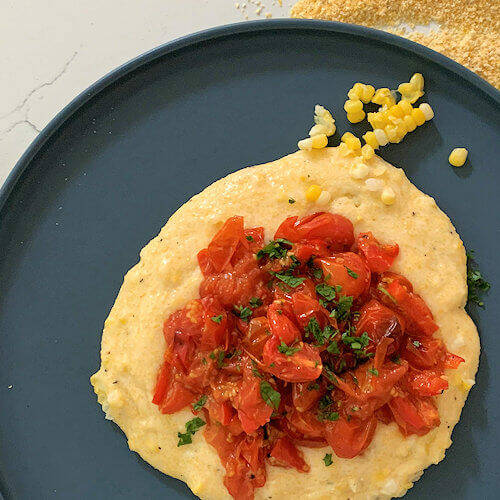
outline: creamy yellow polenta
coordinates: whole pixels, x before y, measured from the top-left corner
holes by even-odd
[[[268,240],[284,217],[324,210],[344,215],[352,221],[356,232],[371,231],[382,242],[398,242],[401,250],[393,269],[407,277],[430,307],[440,328],[436,335],[444,340],[449,350],[465,359],[458,369],[447,371],[450,388],[436,398],[442,424],[423,437],[403,437],[395,424],[378,426],[374,440],[362,455],[350,460],[333,457],[333,466],[325,467],[322,458],[329,449],[303,449],[311,470],[308,474],[269,466],[267,484],[256,492],[256,499],[302,498],[307,499],[357,499],[388,498],[403,495],[420,476],[425,468],[442,460],[477,370],[480,346],[476,328],[464,309],[467,296],[465,251],[462,242],[450,221],[433,200],[410,183],[403,172],[376,157],[367,162],[368,171],[363,179],[351,175],[355,159],[341,155],[336,147],[308,152],[301,151],[267,164],[246,168],[216,182],[182,206],[168,221],[159,234],[141,251],[139,263],[128,272],[104,327],[101,352],[102,366],[91,380],[107,418],[117,423],[126,434],[130,448],[159,470],[184,481],[202,500],[231,498],[223,485],[223,468],[214,449],[205,443],[202,432],[198,432],[189,446],[177,447],[177,433],[193,415],[187,410],[174,415],[162,415],[151,401],[157,373],[165,348],[162,325],[167,316],[197,296],[201,277],[195,254],[205,247],[227,218],[234,215],[244,216],[246,226],[264,226]],[[312,183],[331,194],[330,201],[321,206],[306,201],[304,193]],[[380,191],[364,181],[371,177],[379,179],[397,195],[394,204],[387,206],[381,202]],[[293,204],[287,203],[290,197],[297,201]]]

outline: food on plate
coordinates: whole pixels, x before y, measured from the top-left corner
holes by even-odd
[[[456,167],[460,167],[464,165],[467,159],[468,154],[468,150],[465,148],[454,148],[451,152],[449,156],[449,162],[452,166]]]
[[[244,169],[219,180],[181,207],[142,251],[140,261],[128,273],[103,329],[101,367],[91,380],[107,418],[117,423],[127,435],[129,447],[159,470],[184,481],[202,499],[310,497],[315,498],[389,498],[403,494],[430,464],[442,460],[477,370],[479,347],[478,331],[464,309],[467,298],[466,257],[462,243],[448,217],[399,170],[373,155],[370,159],[344,154],[338,147],[301,151],[267,164]],[[380,199],[385,189],[395,194],[390,205]]]

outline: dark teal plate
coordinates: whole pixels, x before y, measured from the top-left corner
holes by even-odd
[[[472,499],[499,498],[500,349],[497,305],[500,301],[499,232],[500,97],[495,89],[453,61],[411,42],[379,31],[341,24],[310,21],[282,20],[240,24],[207,31],[164,45],[122,66],[81,94],[54,119],[27,150],[0,193],[0,490],[6,499],[176,499],[193,497],[183,484],[157,472],[128,450],[124,436],[113,423],[106,421],[89,384],[89,376],[98,368],[101,330],[126,271],[138,261],[138,253],[180,205],[215,180],[243,166],[265,162],[292,152],[311,124],[313,107],[318,102],[333,110],[340,131],[363,129],[347,124],[342,106],[348,89],[356,80],[393,88],[417,71],[425,75],[426,98],[436,111],[436,119],[406,137],[402,144],[383,148],[382,157],[405,170],[415,184],[435,198],[454,223],[467,245],[475,249],[480,265],[494,285],[478,323],[482,336],[482,355],[477,381],[453,436],[454,443],[441,465],[429,469],[409,493],[408,498]],[[455,146],[465,146],[471,151],[467,167],[454,170],[447,164],[448,153]]]

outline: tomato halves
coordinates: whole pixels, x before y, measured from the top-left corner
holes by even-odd
[[[309,472],[310,468],[308,464],[304,461],[303,454],[287,437],[282,437],[277,440],[270,454],[274,461],[275,465],[286,467],[294,468],[300,472]]]
[[[359,249],[365,257],[369,268],[372,272],[379,273],[389,270],[393,263],[399,252],[399,247],[397,244],[389,245],[381,245],[370,231],[366,233],[360,233],[357,238],[357,244]]]

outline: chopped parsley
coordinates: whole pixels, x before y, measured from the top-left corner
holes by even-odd
[[[467,252],[467,273],[468,295],[468,302],[475,304],[481,307],[484,307],[484,303],[481,297],[483,293],[487,292],[491,287],[490,283],[485,280],[482,274],[475,264],[472,250],[471,252]]]
[[[270,259],[276,259],[285,258],[287,254],[288,250],[290,250],[292,246],[292,243],[285,239],[279,238],[270,242],[260,250],[258,251],[257,255],[257,259],[260,259],[266,256]]]
[[[288,202],[291,204],[295,203],[296,201],[295,199],[291,198],[289,198]]]
[[[202,395],[198,401],[193,405],[193,409],[194,411],[198,411],[201,410],[206,403],[207,399],[207,395]]]
[[[238,305],[240,306],[234,306],[233,310],[234,314],[238,316],[241,319],[246,322],[248,322],[253,313],[253,312],[249,307]]]
[[[298,347],[292,347],[288,346],[285,342],[282,341],[280,345],[278,346],[278,350],[279,352],[284,354],[287,356],[291,356],[300,350],[300,348]]]
[[[263,303],[261,299],[257,297],[252,297],[249,302],[250,307],[255,308],[262,306]]]
[[[320,279],[323,277],[323,272],[321,268],[313,268],[312,273],[314,277],[315,278],[319,280]]]
[[[349,296],[340,296],[335,307],[331,313],[330,316],[335,318],[341,321],[348,319],[351,311],[350,311],[353,304],[353,297]]]
[[[293,288],[295,288],[301,284],[305,281],[305,278],[300,277],[296,277],[291,274],[279,273],[272,273],[274,277],[281,281],[287,285]]]
[[[377,289],[386,295],[393,303],[397,304],[397,302],[395,298],[380,284],[377,287]]]
[[[328,325],[322,330],[316,318],[312,317],[309,321],[305,328],[306,336],[312,335],[318,344],[318,345],[322,345],[329,339],[333,337],[337,333],[331,325]]]
[[[336,341],[331,341],[326,350],[330,353],[333,354],[340,354],[340,351],[338,345]]]
[[[333,402],[329,395],[326,394],[319,400],[318,405],[319,410],[317,416],[318,420],[323,421],[327,420],[330,421],[334,421],[338,420],[339,416],[338,412],[330,410]]]
[[[396,354],[391,357],[391,361],[396,364],[401,365],[401,362],[399,354]]]
[[[358,278],[358,274],[356,273],[346,266],[345,267],[349,276],[354,277],[352,278],[356,279]]]
[[[311,383],[307,386],[307,390],[311,391],[314,390],[319,390],[320,387],[318,383]]]
[[[419,348],[421,346],[421,342],[417,341],[419,340],[415,340],[411,342],[413,343],[413,345],[417,348]]]
[[[370,357],[366,352],[366,348],[371,340],[366,331],[361,336],[357,337],[349,335],[347,331],[342,334],[342,339],[343,343],[351,348],[354,352],[356,356],[361,357]]]
[[[217,353],[217,364],[218,368],[222,368],[224,364],[224,359],[226,354],[225,351],[222,350]]]
[[[254,240],[253,236],[249,235],[247,235],[246,238],[248,241],[253,242]]]
[[[223,317],[222,313],[221,315],[211,317],[211,320],[216,323],[220,324],[223,318]]]
[[[326,453],[323,459],[323,460],[326,467],[330,466],[333,464],[332,455],[331,453]]]
[[[328,301],[332,301],[336,298],[336,293],[335,288],[331,286],[324,283],[316,285],[316,292],[323,297]]]
[[[281,400],[281,396],[279,392],[274,389],[268,381],[262,380],[260,384],[260,393],[262,397],[266,404],[276,410],[278,409]]]
[[[379,375],[379,373],[377,369],[372,367],[368,369],[367,372],[373,374],[373,375],[378,377]]]
[[[196,417],[189,421],[185,424],[186,432],[182,433],[178,432],[178,436],[179,440],[177,446],[179,447],[188,444],[192,443],[192,436],[202,427],[207,424],[200,417]]]

